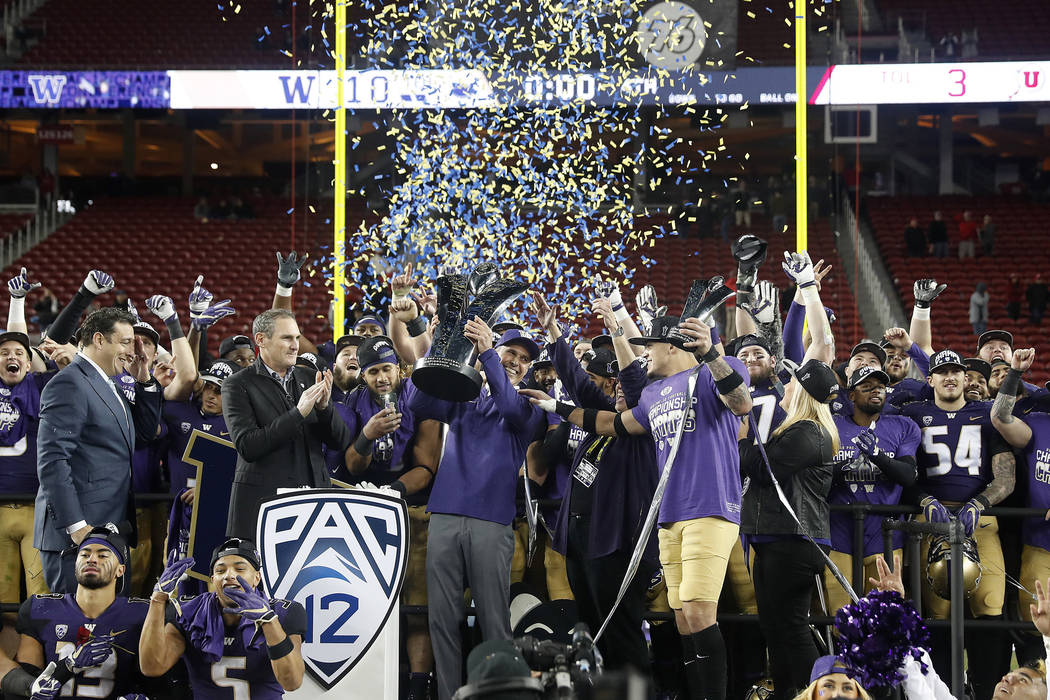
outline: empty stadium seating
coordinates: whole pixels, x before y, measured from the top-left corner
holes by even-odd
[[[949,284],[948,288],[934,304],[932,314],[935,348],[950,347],[967,356],[975,354],[976,340],[969,322],[969,300],[977,282],[987,282],[990,294],[989,328],[1000,328],[1012,332],[1019,347],[1046,347],[1050,325],[1036,326],[1027,323],[1027,304],[1022,302],[1022,318],[1015,322],[1006,315],[1007,285],[1011,273],[1018,273],[1026,286],[1036,274],[1050,271],[1050,249],[1047,245],[1046,227],[1050,219],[1050,207],[1033,204],[1020,198],[951,196],[947,197],[919,197],[871,198],[867,205],[882,255],[900,293],[906,309],[910,309],[913,301],[912,284],[916,278],[932,277]],[[941,210],[948,225],[951,253],[947,259],[905,257],[903,232],[912,216],[917,217],[922,228],[927,226],[935,210]],[[960,260],[956,257],[957,228],[954,217],[969,209],[979,223],[985,214],[991,214],[997,225],[994,255],[990,257],[979,255],[973,259]],[[1041,383],[1050,377],[1050,355],[1044,354],[1036,358],[1033,374]]]

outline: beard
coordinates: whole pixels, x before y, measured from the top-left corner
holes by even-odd
[[[76,578],[78,585],[90,590],[97,590],[106,587],[112,582],[113,578],[111,577],[107,579],[102,572],[99,573],[77,574]]]

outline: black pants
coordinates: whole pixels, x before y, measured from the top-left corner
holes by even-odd
[[[590,518],[586,516],[570,516],[568,523],[568,547],[566,562],[568,580],[573,592],[581,620],[589,626],[592,634],[596,634],[614,602],[630,560],[630,553],[619,552],[596,558],[587,558]],[[641,566],[598,644],[608,670],[619,670],[629,666],[644,674],[650,669],[648,651],[642,628],[648,581],[648,577]]]
[[[808,619],[817,576],[825,569],[824,559],[813,544],[804,540],[786,539],[776,542],[755,544],[754,579],[760,626],[766,639],[776,700],[781,700],[793,697],[808,685],[810,671],[819,654],[808,624]]]

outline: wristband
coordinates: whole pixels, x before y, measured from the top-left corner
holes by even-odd
[[[75,676],[71,667],[72,661],[72,657],[67,657],[61,662],[56,664],[52,674],[51,673],[51,678],[63,685]]]
[[[429,472],[430,473],[432,477],[436,476],[436,470],[432,468],[429,466],[422,464],[416,465],[417,468],[422,468]]]
[[[560,401],[556,403],[554,412],[565,420],[569,420],[570,416],[576,407],[571,404]]]
[[[596,422],[598,414],[598,409],[588,408],[584,410],[582,424],[582,428],[587,432],[592,434],[597,432],[596,426]]]
[[[816,286],[816,284],[815,279],[814,281],[810,281],[802,283],[798,285],[800,289],[805,289]]]
[[[267,645],[267,653],[271,661],[276,661],[290,654],[294,649],[294,645],[289,636],[286,635],[285,639],[274,645]]]
[[[614,420],[614,429],[618,437],[630,437],[630,433],[623,422],[623,413],[617,413],[617,414]]]
[[[930,309],[927,302],[920,302],[916,301],[913,310],[913,318],[919,320],[930,320]],[[920,303],[927,304],[924,306],[920,306]]]
[[[980,494],[975,496],[970,500],[977,502],[981,507],[982,511],[990,507],[990,501],[983,495]]]
[[[1022,372],[1011,367],[1002,382],[1000,388],[1000,392],[1008,396],[1017,396],[1021,387],[1021,382]]]
[[[279,283],[278,282],[276,289],[276,295],[283,297],[290,297],[293,292],[293,287],[286,287]]]
[[[168,331],[171,341],[173,342],[178,339],[184,338],[184,332],[179,321],[177,313],[164,321],[164,323]]]
[[[717,349],[713,345],[710,349],[698,358],[699,359],[706,364],[718,360],[721,356]]]
[[[614,316],[621,325],[630,318],[630,317],[625,307],[621,304],[620,306],[614,309]]]
[[[424,334],[427,328],[427,323],[425,319],[422,315],[420,315],[405,324],[408,332],[411,337],[417,337]]]
[[[366,456],[371,454],[373,449],[374,441],[367,438],[362,431],[355,440],[353,444],[354,449],[362,456]]]
[[[733,371],[732,373],[722,378],[715,381],[716,387],[718,391],[721,395],[727,395],[738,387],[744,385],[744,380],[737,372]]]
[[[405,484],[399,480],[396,480],[387,486],[389,489],[397,491],[401,497],[405,497],[407,494],[407,488]]]
[[[24,319],[24,313],[25,297],[17,297],[11,296],[10,299],[9,315],[15,314]]]

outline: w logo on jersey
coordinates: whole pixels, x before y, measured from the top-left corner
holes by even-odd
[[[401,590],[408,553],[408,511],[403,500],[369,491],[313,490],[264,501],[259,514],[257,540],[262,559],[264,588],[271,597],[298,601],[306,609],[308,624],[301,651],[307,667],[316,680],[328,690],[338,683],[367,651],[383,629]]]

